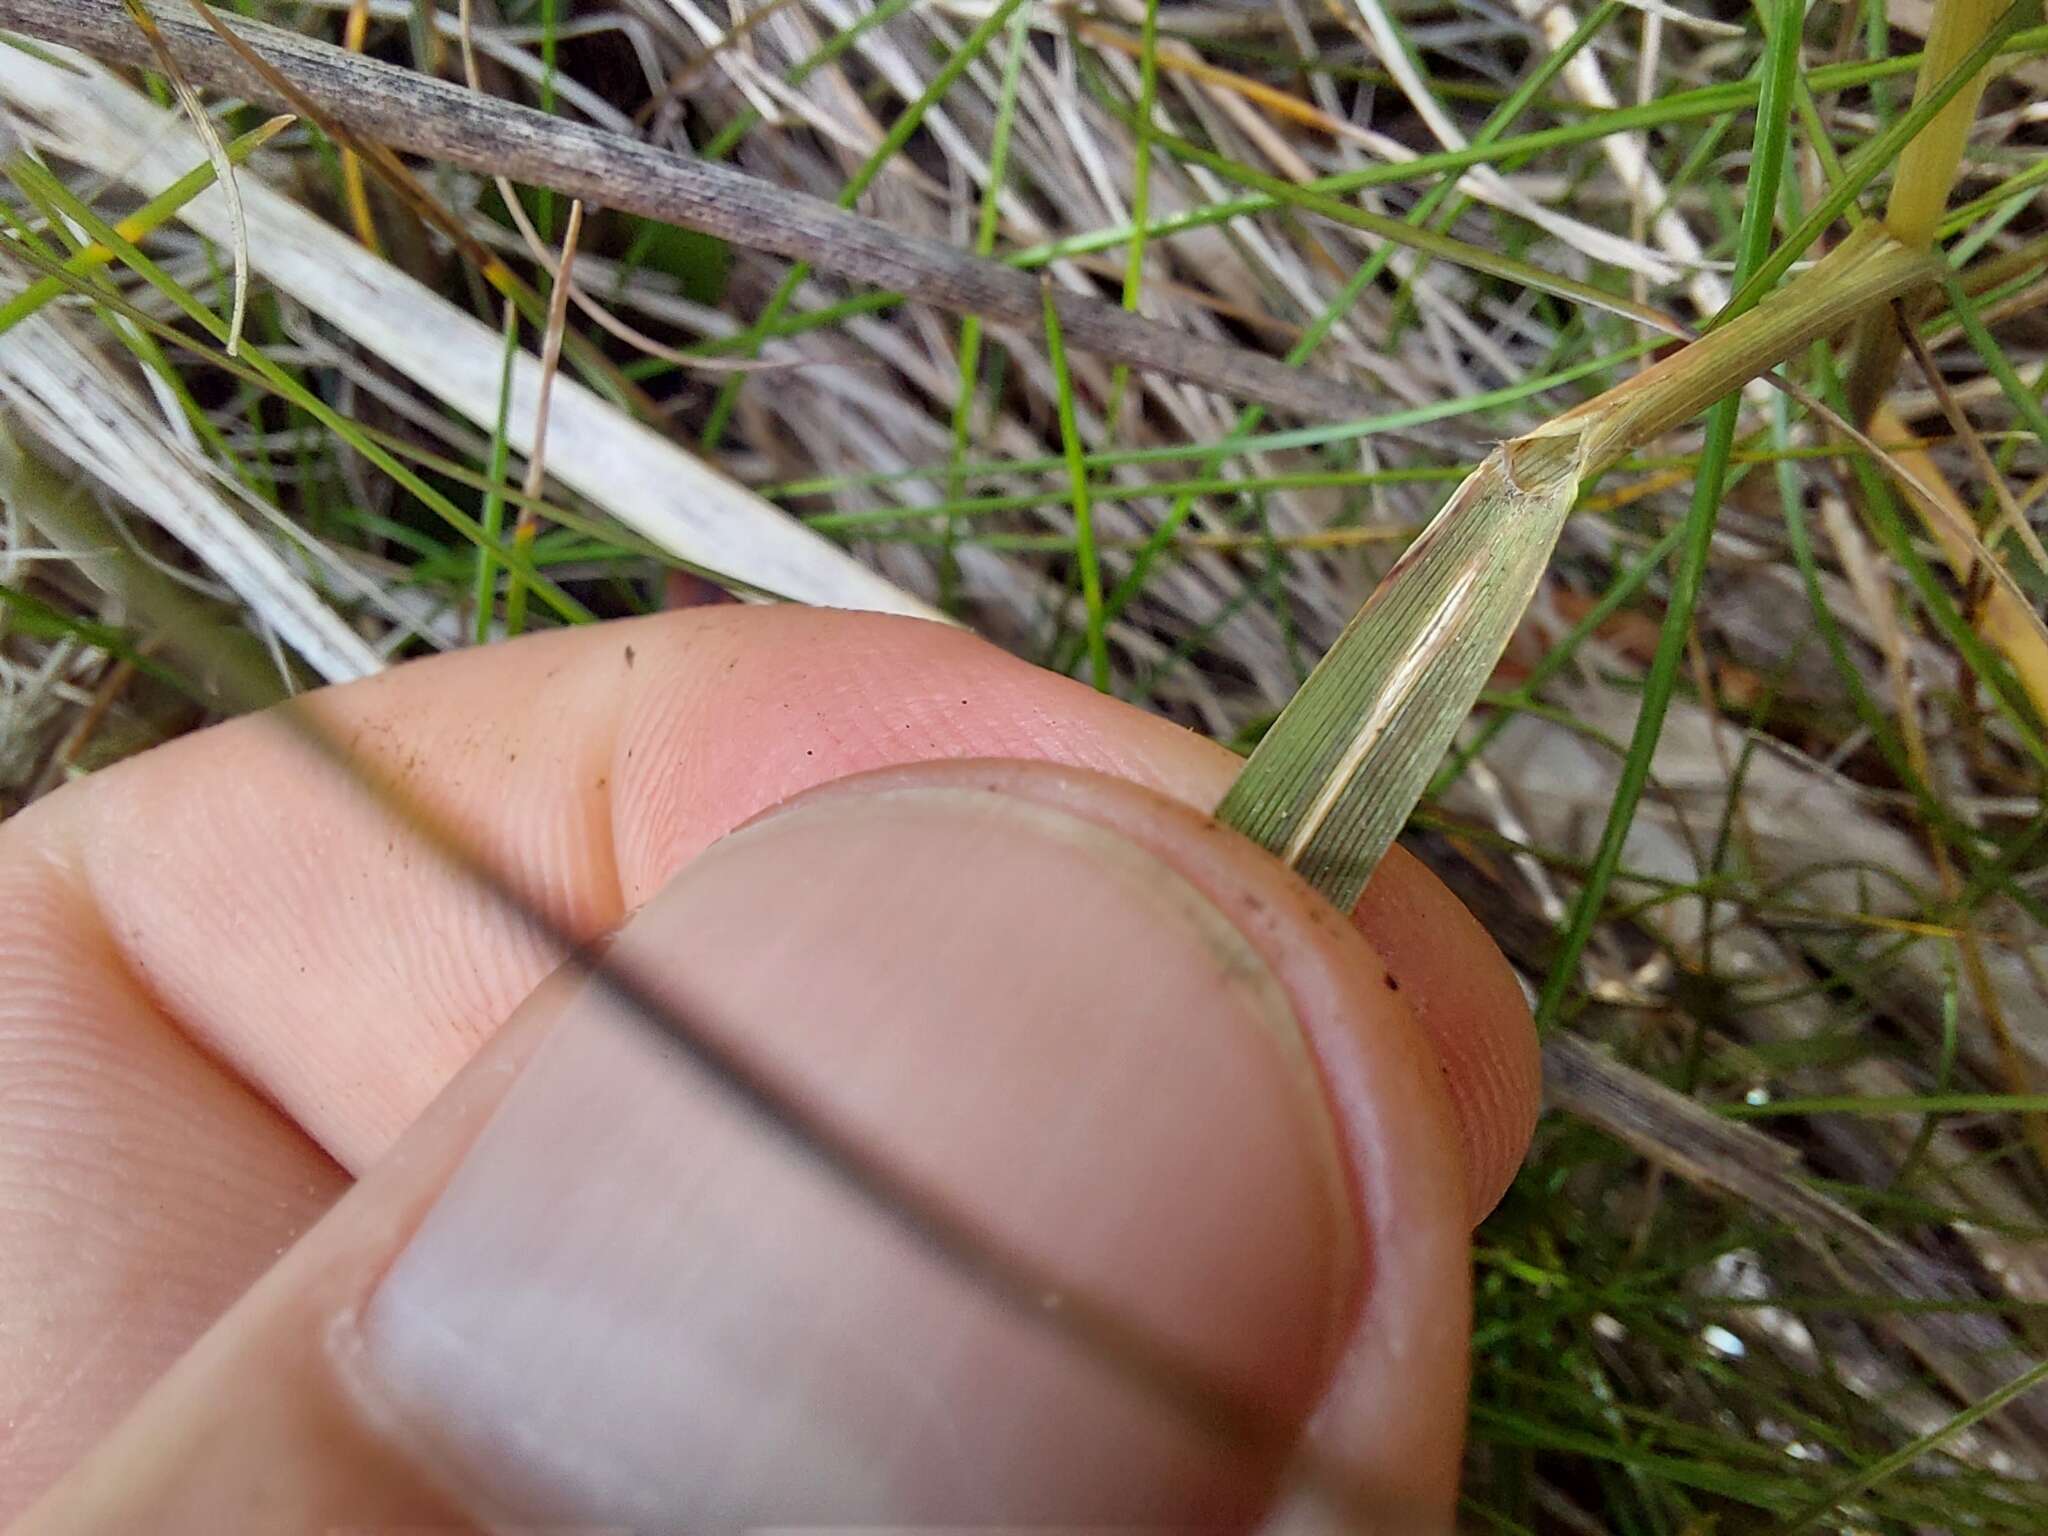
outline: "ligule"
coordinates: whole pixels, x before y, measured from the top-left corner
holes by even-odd
[[[1599,473],[1858,315],[1936,281],[1936,264],[1873,223],[1863,226],[1792,282],[1642,373],[1494,450],[1464,482],[1378,586],[1267,733],[1221,804],[1217,816],[1283,857],[1340,909],[1355,904],[1378,861],[1403,827],[1521,620],[1585,478]]]

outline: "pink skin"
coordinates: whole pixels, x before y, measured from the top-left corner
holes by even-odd
[[[63,792],[0,829],[0,1173],[0,1315],[29,1320],[0,1338],[0,1518],[46,1487],[389,1147],[553,967],[546,948],[439,867],[284,733],[256,718],[189,737]],[[548,637],[441,659],[318,696],[325,717],[362,758],[520,870],[557,920],[586,935],[616,925],[721,835],[792,795],[864,770],[942,758],[1038,759],[1098,770],[1205,811],[1227,785],[1236,761],[1212,744],[934,625],[815,611],[712,608]],[[1418,864],[1396,852],[1359,906],[1358,930],[1385,963],[1373,1008],[1418,1027],[1417,1070],[1441,1080],[1456,1204],[1471,1217],[1493,1204],[1520,1155],[1537,1107],[1535,1045],[1514,979],[1475,922]],[[1402,1412],[1403,1401],[1343,1387],[1372,1373],[1342,1369],[1317,1423],[1342,1423],[1344,1439]],[[1348,1138],[1410,1137],[1359,1099],[1340,1057],[1318,1050]],[[1423,1197],[1364,1189],[1374,1232],[1387,1228],[1386,1199]],[[1383,1352],[1392,1333],[1376,1324],[1347,1348]],[[1186,874],[1195,830],[1166,833]]]

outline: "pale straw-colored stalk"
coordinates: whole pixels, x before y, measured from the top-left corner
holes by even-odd
[[[1884,216],[1885,225],[1900,242],[1919,250],[1930,246],[1948,203],[1983,92],[1998,64],[1987,63],[1900,152]],[[1967,58],[2007,8],[2008,0],[1941,0],[1934,8],[1916,84],[1916,97],[1922,96]],[[1852,348],[1854,360],[1847,388],[1852,417],[1860,424],[1871,423],[1902,354],[1896,321],[1889,312],[1880,309],[1861,318]]]

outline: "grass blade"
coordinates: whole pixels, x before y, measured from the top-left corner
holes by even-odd
[[[1086,642],[1093,684],[1100,692],[1110,692],[1110,664],[1107,650],[1099,556],[1095,544],[1088,472],[1077,426],[1073,386],[1052,289],[1048,281],[1045,291],[1044,312],[1049,359],[1055,375],[1059,421],[1069,469],[1077,558],[1086,617]]]
[[[224,197],[231,228],[230,247],[234,276],[231,310],[224,343],[229,356],[238,355],[246,315],[251,277],[246,219],[231,160],[217,130],[143,0],[123,0],[131,17],[148,43],[158,65],[169,82],[195,133],[203,144]]]
[[[508,426],[518,345],[519,310],[509,299],[504,305],[503,332],[503,364],[500,376],[498,405],[492,429],[487,470],[489,486],[482,503],[479,520],[483,536],[476,553],[473,638],[478,645],[489,642],[498,564],[496,550],[502,539],[505,498],[504,480],[509,468]]]
[[[126,240],[139,243],[191,201],[217,182],[219,172],[211,158],[182,177],[113,226]],[[63,277],[41,277],[0,305],[0,336],[67,290]],[[240,165],[296,119],[286,113],[235,139],[224,151],[230,164]],[[70,258],[64,265],[65,276],[79,276],[115,261],[116,253],[104,244],[94,244]]]
[[[1575,981],[1580,958],[1602,910],[1645,786],[1690,635],[1693,610],[1702,587],[1741,408],[1740,394],[1729,393],[1712,408],[1680,558],[1621,777],[1589,874],[1575,903],[1538,1003],[1538,1028],[1554,1022],[1565,993]],[[1781,0],[1773,7],[1760,93],[1751,179],[1741,225],[1735,278],[1738,294],[1722,317],[1738,324],[1745,282],[1767,258],[1789,137],[1791,93],[1796,77],[1803,6],[1800,0]]]
[[[1221,817],[1290,860],[1339,907],[1349,907],[1419,799],[1517,623],[1574,500],[1579,482],[1714,403],[1870,305],[1932,283],[1934,266],[1871,223],[1791,285],[1618,387],[1495,450],[1457,492],[1365,604],[1262,741],[1219,809]],[[1700,481],[1713,497],[1698,496],[1686,556],[1696,585],[1733,440],[1732,401],[1702,455]],[[1636,753],[1610,826],[1609,868],[1597,864],[1586,889],[1600,897],[1618,865],[1623,807],[1630,814],[1646,778],[1661,702],[1647,693]],[[1663,704],[1675,686],[1691,595],[1677,592],[1661,643]],[[1768,237],[1768,201],[1753,197],[1755,233],[1745,255]],[[1590,933],[1597,899],[1573,920],[1578,944]]]
[[[1222,802],[1217,816],[1281,855],[1341,909],[1348,910],[1399,830],[1495,665],[1534,590],[1575,498],[1584,463],[1576,439],[1503,445],[1463,485],[1380,585],[1280,716]]]

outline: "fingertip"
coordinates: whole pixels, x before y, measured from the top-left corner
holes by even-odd
[[[1536,1032],[1526,997],[1512,967],[1472,912],[1412,855],[1398,847],[1391,850],[1353,912],[1354,922],[1386,964],[1388,987],[1397,990],[1433,1047],[1457,1123],[1466,1168],[1469,1215],[1475,1223],[1496,1205],[1513,1179],[1528,1148],[1540,1108],[1541,1066]]]

